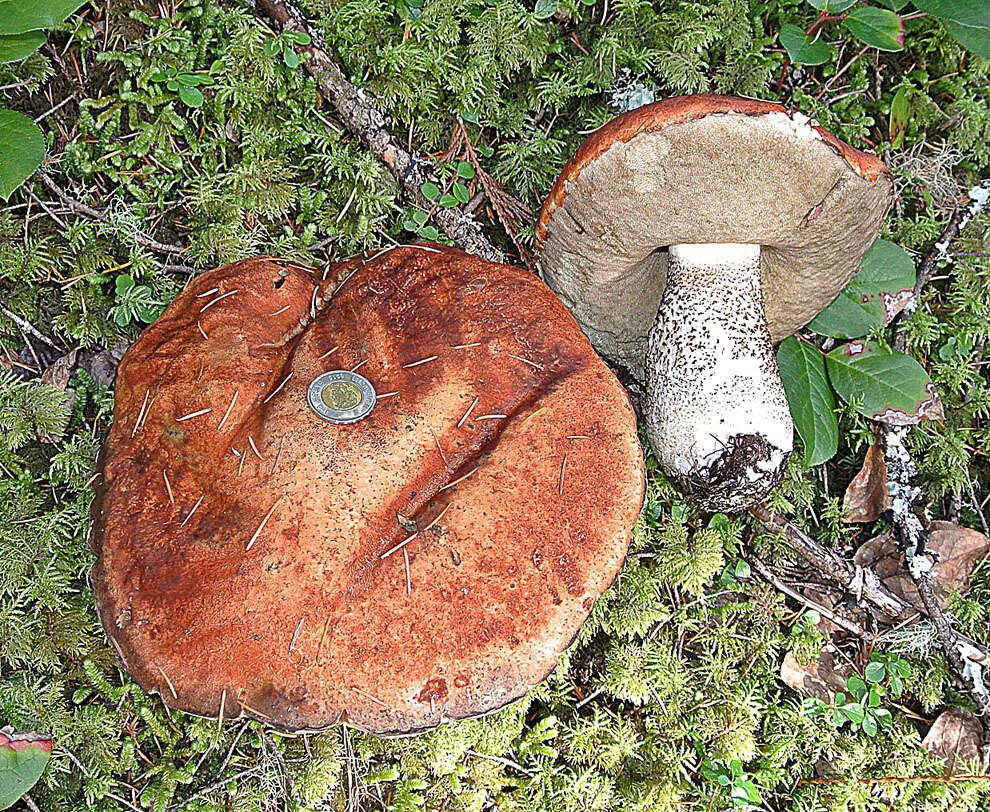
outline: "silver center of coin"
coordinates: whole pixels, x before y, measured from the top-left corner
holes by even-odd
[[[368,380],[359,374],[344,370],[337,370],[321,374],[310,383],[307,393],[307,401],[312,410],[320,417],[331,422],[341,424],[352,423],[362,419],[372,412],[376,402],[376,391]]]

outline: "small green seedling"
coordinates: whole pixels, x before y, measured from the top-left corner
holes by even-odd
[[[200,108],[204,102],[203,93],[198,89],[199,85],[211,85],[215,82],[212,77],[206,73],[200,72],[181,71],[173,67],[157,71],[150,76],[151,81],[165,84],[167,89],[178,93],[180,99],[187,107]]]
[[[300,63],[300,57],[294,46],[299,45],[309,45],[312,40],[308,33],[297,31],[285,31],[271,40],[265,45],[264,52],[266,56],[275,56],[281,52],[283,63],[290,68],[296,68]]]
[[[735,759],[728,762],[714,761],[706,758],[700,765],[700,772],[707,779],[729,790],[734,806],[739,807],[754,806],[759,805],[762,801],[759,791],[751,776],[744,771],[741,760]]]
[[[117,276],[115,282],[115,289],[118,302],[110,311],[115,323],[122,327],[126,326],[132,321],[142,321],[150,324],[157,316],[162,303],[154,298],[150,287],[143,285],[137,285],[130,275],[123,274]]]
[[[861,731],[872,737],[876,735],[879,730],[889,728],[893,722],[891,712],[882,706],[883,701],[900,695],[904,690],[904,680],[910,673],[910,665],[904,660],[896,656],[874,653],[865,668],[862,676],[854,674],[847,679],[845,690],[834,693],[831,705],[817,698],[808,698],[803,702],[813,716],[823,718],[838,730],[848,723],[853,731]]]

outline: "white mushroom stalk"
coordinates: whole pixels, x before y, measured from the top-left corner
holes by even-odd
[[[682,244],[670,246],[666,285],[649,341],[645,372],[647,393],[645,415],[647,434],[662,466],[688,496],[704,509],[715,511],[741,509],[755,502],[780,482],[793,446],[793,425],[778,369],[765,316],[759,264],[760,246],[748,244]]]

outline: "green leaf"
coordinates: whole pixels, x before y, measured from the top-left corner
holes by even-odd
[[[439,232],[436,226],[430,225],[422,228],[418,233],[423,239],[436,241],[439,237]]]
[[[806,35],[802,29],[796,25],[788,23],[782,26],[779,36],[780,41],[786,50],[792,63],[807,65],[818,65],[828,61],[832,53],[831,47],[822,39],[814,40]]]
[[[873,328],[888,324],[909,300],[916,280],[916,271],[910,256],[896,244],[879,238],[864,256],[860,269],[834,301],[809,323],[808,328],[821,335],[844,338],[858,338],[870,332]]]
[[[749,579],[751,576],[751,566],[746,560],[741,560],[736,563],[734,574],[737,578],[744,579]]]
[[[985,59],[990,59],[990,31],[982,27],[970,26],[951,20],[942,20],[949,34],[967,50]]]
[[[474,178],[476,173],[472,164],[467,161],[460,161],[457,165],[457,173],[458,177],[469,180]]]
[[[0,109],[0,142],[5,146],[0,154],[0,197],[7,200],[12,192],[36,171],[44,157],[45,151],[44,137],[41,129],[26,116],[21,113],[6,109]]]
[[[810,466],[818,465],[833,457],[837,450],[839,433],[835,409],[835,397],[826,375],[824,359],[818,349],[792,336],[783,341],[777,351],[777,362],[793,420],[804,445],[806,463]]]
[[[130,275],[124,274],[116,276],[115,283],[115,290],[118,296],[125,296],[135,285],[134,279]]]
[[[0,0],[0,34],[16,34],[41,29],[49,28],[65,20],[87,0]]]
[[[300,63],[300,59],[298,53],[292,48],[287,46],[283,52],[283,62],[290,68],[296,68]]]
[[[453,182],[451,191],[457,201],[463,204],[467,204],[470,198],[468,190],[466,186],[459,182]]]
[[[826,357],[826,366],[829,378],[836,392],[860,413],[869,418],[892,425],[913,425],[924,419],[943,419],[943,407],[934,386],[925,370],[911,357],[871,341],[855,341],[832,350]]]
[[[178,94],[181,101],[188,106],[194,108],[200,107],[204,102],[204,97],[202,93],[198,88],[189,86],[181,83],[178,88]]]
[[[870,715],[865,715],[862,721],[862,730],[869,736],[875,736],[878,730],[876,720]]]
[[[293,42],[300,45],[308,45],[313,41],[308,33],[300,31],[291,31],[286,33],[286,37]]]
[[[438,202],[440,206],[447,207],[452,207],[457,206],[458,202],[457,198],[450,194],[444,194],[439,198]]]
[[[857,725],[862,723],[866,715],[865,710],[858,704],[854,702],[842,706],[839,710],[847,719]]]
[[[46,37],[44,32],[39,30],[34,30],[16,34],[0,35],[0,63],[7,63],[21,60],[33,53],[45,43]]]
[[[761,803],[761,797],[756,786],[753,781],[747,778],[737,782],[737,787],[741,788],[745,793],[747,802],[754,805]]]
[[[440,190],[438,186],[431,182],[424,182],[419,189],[427,200],[434,201],[440,196]]]
[[[847,680],[846,687],[855,699],[859,700],[867,694],[867,686],[864,680],[857,674],[851,674]],[[846,703],[849,704],[856,704],[854,703]]]
[[[950,20],[965,26],[990,29],[990,4],[983,0],[914,0],[914,5],[920,10],[928,13],[944,21]]]
[[[267,41],[262,52],[267,56],[274,56],[278,53],[282,46],[282,44],[278,38]]]
[[[896,92],[891,104],[889,122],[889,130],[891,146],[896,149],[900,148],[903,144],[910,112],[909,97],[911,90],[910,86],[902,85]]]
[[[541,19],[547,19],[553,16],[557,10],[558,6],[558,0],[537,0],[533,13],[536,18]]]
[[[886,670],[884,664],[879,662],[870,662],[865,669],[865,678],[867,682],[878,683],[883,680]]]
[[[844,11],[853,5],[858,0],[807,0],[811,5],[817,9],[831,13],[835,13]]]
[[[26,793],[32,788],[41,776],[50,757],[52,746],[52,740],[33,733],[16,733],[10,727],[0,730],[0,809],[6,809],[12,806]]]
[[[844,20],[852,35],[865,44],[883,51],[899,51],[903,49],[904,28],[900,17],[892,11],[868,6],[861,6],[850,12]]]

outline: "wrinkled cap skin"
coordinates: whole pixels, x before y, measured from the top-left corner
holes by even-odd
[[[536,229],[538,257],[542,276],[563,299],[599,351],[643,380],[647,341],[664,288],[669,245],[685,243],[744,243],[761,245],[762,282],[768,326],[775,343],[815,317],[845,286],[873,241],[892,198],[891,176],[878,157],[856,150],[781,105],[742,98],[703,94],[668,99],[636,109],[611,121],[589,137],[565,167],[544,204]]]
[[[409,733],[500,708],[545,678],[621,565],[643,497],[645,473],[632,410],[623,388],[598,358],[573,318],[541,281],[521,270],[481,260],[453,249],[423,244],[336,266],[322,283],[299,265],[255,258],[209,272],[192,281],[125,355],[116,380],[115,420],[104,449],[103,476],[93,510],[94,586],[104,627],[129,673],[173,707],[205,716],[248,716],[288,729],[318,729],[340,720],[379,734]],[[306,404],[307,385],[322,371],[355,368],[375,386],[379,400],[370,416],[348,426],[323,421]],[[410,535],[413,522],[419,534],[402,549],[381,558]]]

